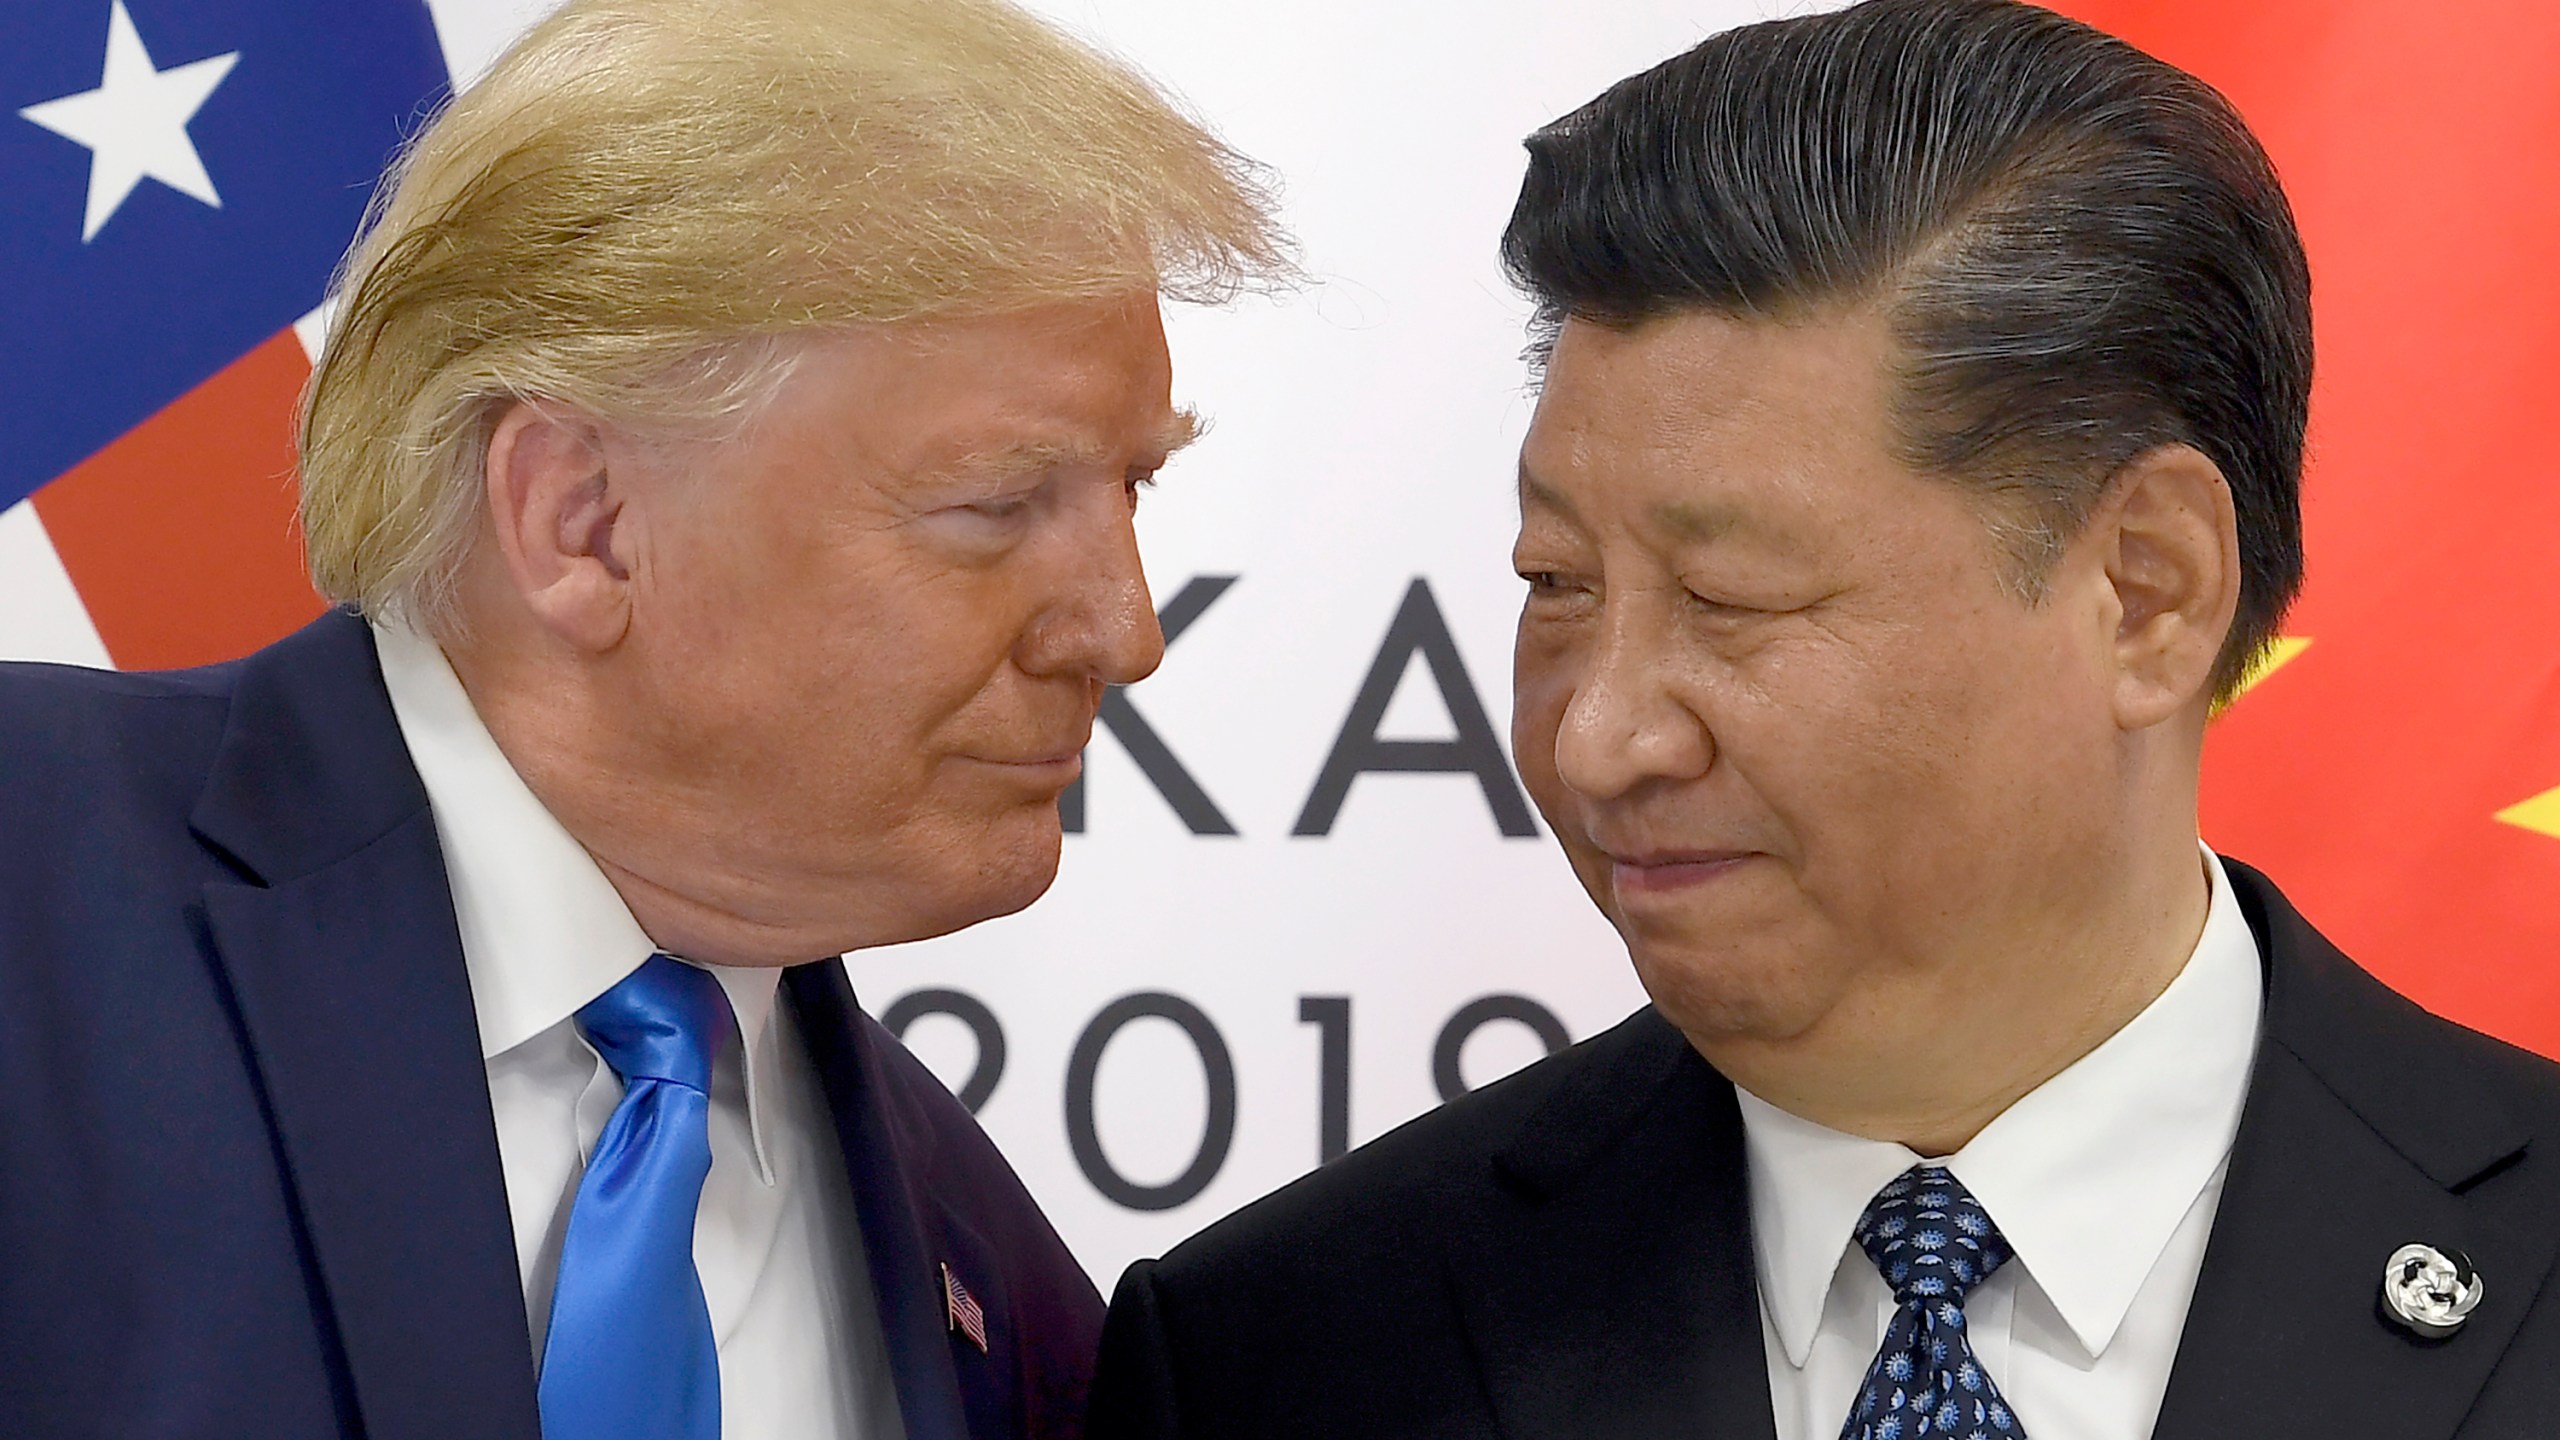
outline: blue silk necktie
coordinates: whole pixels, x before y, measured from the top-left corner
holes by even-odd
[[[1939,1167],[1915,1166],[1880,1190],[1857,1223],[1854,1236],[1894,1292],[1898,1306],[1841,1433],[1844,1440],[2025,1440],[2025,1432],[1980,1365],[1966,1336],[1965,1297],[2014,1255],[1983,1208],[1956,1178]]]
[[[570,1212],[554,1291],[539,1386],[539,1409],[544,1440],[720,1440],[720,1394],[715,1338],[692,1252],[697,1210],[711,1161],[708,1134],[709,1090],[715,1049],[732,1024],[726,1000],[714,976],[660,954],[576,1014],[581,1031],[624,1082],[624,1094],[593,1149]]]

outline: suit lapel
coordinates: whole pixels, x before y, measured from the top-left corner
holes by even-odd
[[[2236,1434],[2384,1435],[2429,1440],[2453,1434],[2544,1283],[2555,1257],[2549,1181],[2519,1173],[2529,1134],[2475,1069],[2476,1059],[2437,1040],[2449,1028],[2372,980],[2320,938],[2262,877],[2235,864],[2231,875],[2268,962],[2267,1020],[2216,1221],[2155,1434],[2158,1440],[2212,1440]],[[2482,1305],[2452,1338],[2422,1341],[2388,1321],[2377,1304],[2387,1257],[2411,1241],[2468,1252],[2490,1284]]]
[[[1668,1024],[1648,1010],[1628,1051],[1576,1072],[1493,1161],[1511,1204],[1488,1229],[1501,1240],[1448,1257],[1450,1283],[1493,1408],[1509,1440],[1590,1436],[1770,1440],[1773,1430],[1750,1230],[1741,1119],[1731,1090]]]
[[[333,1322],[363,1432],[373,1440],[428,1440],[457,1435],[533,1440],[537,1433],[531,1353],[472,1002],[434,826],[388,705],[362,622],[335,614],[244,664],[230,725],[193,823],[244,877],[204,888],[205,919],[268,1109],[322,1301]]]
[[[906,1435],[911,1440],[965,1440],[986,1399],[977,1383],[964,1390],[956,1343],[968,1345],[979,1372],[1005,1373],[970,1342],[955,1337],[942,1283],[942,1264],[959,1264],[927,1229],[927,1213],[913,1190],[929,1157],[931,1136],[907,1123],[882,1079],[884,1072],[840,961],[829,960],[790,969],[785,984],[828,1103],[845,1161]],[[979,1290],[980,1276],[961,1274],[994,1322],[998,1297]],[[998,1276],[989,1268],[981,1273],[991,1285]]]
[[[1013,1381],[1013,1358],[1020,1353],[1013,1323],[1011,1300],[1001,1255],[971,1226],[938,1202],[933,1205],[928,1240],[982,1314],[987,1339],[983,1348],[957,1325],[946,1324],[946,1338],[971,1435],[1016,1436],[1025,1434],[1020,1391]]]

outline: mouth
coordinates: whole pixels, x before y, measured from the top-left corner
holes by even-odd
[[[1081,775],[1083,766],[1082,749],[1080,745],[1075,748],[1030,755],[976,755],[968,758],[1012,780],[1030,787],[1060,790],[1071,784]]]
[[[1082,759],[1082,748],[1040,755],[1005,757],[987,756],[978,758],[984,763],[1011,769],[1037,771],[1064,768],[1080,768]]]
[[[1612,887],[1620,897],[1674,894],[1707,885],[1726,877],[1756,857],[1758,852],[1719,850],[1679,850],[1610,855]]]

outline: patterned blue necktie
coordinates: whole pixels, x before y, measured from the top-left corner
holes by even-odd
[[[1894,1292],[1899,1304],[1842,1432],[1842,1440],[2025,1440],[2025,1433],[1974,1355],[1965,1331],[1964,1299],[2014,1255],[1976,1199],[1944,1169],[1916,1165],[1880,1190],[1855,1226],[1854,1237]]]
[[[709,1089],[715,1048],[731,1026],[726,999],[714,976],[658,954],[576,1015],[581,1031],[624,1082],[624,1094],[594,1147],[570,1211],[553,1297],[538,1394],[544,1440],[719,1440],[719,1379],[715,1338],[692,1253],[697,1210],[711,1161],[708,1134]]]

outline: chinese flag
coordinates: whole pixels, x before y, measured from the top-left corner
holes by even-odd
[[[2208,80],[2235,102],[2273,156],[2297,212],[2311,262],[2318,359],[2304,504],[2310,580],[2273,666],[2219,721],[2208,743],[2202,820],[2211,844],[2269,870],[2313,921],[2366,966],[2431,1010],[2560,1057],[2560,466],[2550,434],[2560,400],[2560,7],[2540,0],[2065,0],[2057,6]]]

